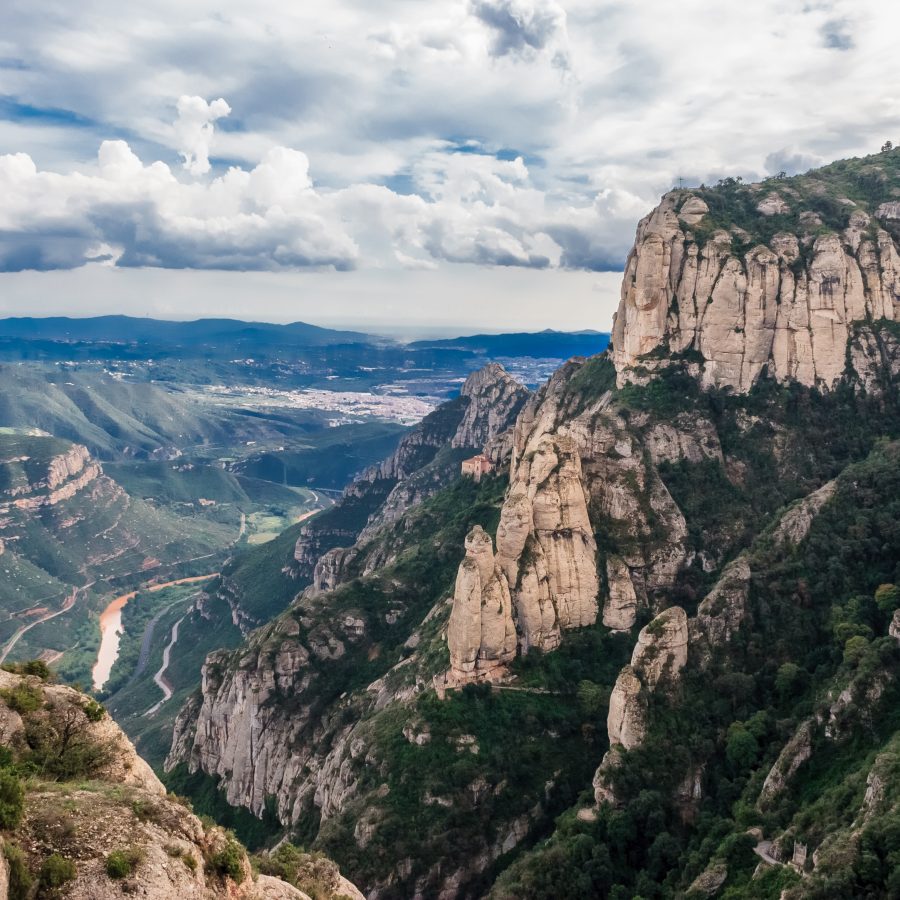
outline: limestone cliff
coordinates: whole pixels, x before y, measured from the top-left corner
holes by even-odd
[[[10,437],[4,450],[12,455],[0,460],[0,470],[3,474],[0,480],[0,514],[13,509],[29,511],[56,505],[75,496],[102,475],[102,467],[91,458],[87,448],[79,445],[67,445],[49,438],[30,437],[18,441]],[[16,445],[23,444],[26,453],[17,455]],[[43,458],[29,455],[33,446]]]
[[[638,226],[635,244],[628,259],[611,343],[620,384],[639,379],[678,356],[692,365],[704,385],[747,393],[765,370],[777,381],[832,388],[845,374],[849,349],[855,377],[869,387],[888,350],[896,361],[896,336],[871,328],[871,322],[900,320],[900,258],[897,236],[885,229],[892,206],[886,203],[871,215],[850,200],[829,224],[806,207],[822,194],[813,186],[808,197],[793,188],[758,200],[759,221],[775,215],[783,230],[759,226],[755,235],[738,226],[735,217],[757,186],[722,191],[672,191]],[[714,213],[705,200],[718,202]],[[733,205],[721,209],[723,197]]]

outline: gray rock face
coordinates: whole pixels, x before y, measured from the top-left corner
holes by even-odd
[[[757,803],[759,809],[765,809],[770,806],[773,800],[782,793],[786,785],[804,762],[809,759],[812,753],[812,735],[814,725],[810,720],[802,724],[795,734],[782,750],[769,772],[766,778]]]
[[[705,362],[697,374],[704,386],[729,387],[739,392],[748,392],[766,366],[775,379],[832,388],[845,372],[848,345],[856,322],[900,319],[900,253],[889,232],[879,228],[872,239],[863,229],[864,214],[857,214],[845,232],[820,235],[813,240],[810,261],[800,264],[798,236],[785,233],[775,235],[769,246],[759,245],[740,255],[733,250],[731,236],[719,231],[703,244],[695,243],[680,214],[687,206],[692,225],[696,222],[695,199],[673,191],[639,224],[635,245],[627,262],[620,305],[613,328],[613,357],[621,383],[639,378],[638,368],[651,369],[660,362],[647,356],[659,350],[672,353],[697,352]],[[784,199],[772,193],[758,204],[761,215],[774,215],[789,211]],[[871,380],[871,359],[860,351],[852,361],[861,380]],[[893,204],[884,204],[877,212],[881,219],[893,216]]]
[[[631,668],[639,674],[644,685],[651,690],[655,688],[664,674],[676,679],[687,662],[688,644],[688,622],[686,614],[681,607],[674,606],[665,610],[640,631],[632,656]]]
[[[607,580],[609,588],[609,593],[603,609],[603,624],[615,631],[628,631],[633,627],[636,617],[638,602],[630,571],[622,559],[617,556],[610,556],[607,560]]]
[[[592,624],[597,618],[599,584],[595,565],[596,545],[589,519],[578,451],[573,440],[560,435],[545,434],[530,453],[516,466],[515,478],[501,514],[501,523],[498,529],[498,555],[501,566],[514,592],[517,616],[521,624],[523,650],[535,646],[550,650],[558,645],[560,630]]]
[[[889,636],[900,642],[900,609],[894,611],[891,622],[889,626]]]
[[[645,736],[646,727],[645,702],[641,695],[643,684],[629,665],[621,671],[611,694],[607,722],[609,742],[611,746],[623,746],[627,751],[641,745]]]
[[[703,644],[705,650],[712,646],[721,646],[727,643],[746,619],[751,575],[750,567],[745,557],[741,556],[729,563],[712,589],[700,604],[695,618],[690,625],[692,638],[699,645]]]
[[[610,777],[621,762],[621,750],[631,750],[641,745],[645,738],[648,725],[646,711],[647,699],[659,686],[664,676],[676,683],[682,670],[687,663],[689,634],[687,615],[681,607],[671,607],[661,613],[641,630],[633,652],[631,664],[621,670],[610,696],[607,724],[610,749],[605,755],[593,778],[595,801],[598,805],[618,802]]]
[[[498,435],[510,428],[529,395],[529,390],[510,376],[499,363],[490,363],[468,376],[460,392],[461,396],[469,399],[463,418],[450,442],[453,448],[481,448]]]
[[[833,497],[837,487],[837,480],[832,480],[808,496],[799,501],[784,514],[775,529],[773,539],[776,544],[795,546],[805,539],[814,519],[829,500]]]

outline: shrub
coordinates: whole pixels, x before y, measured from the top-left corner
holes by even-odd
[[[121,879],[131,875],[143,859],[145,855],[142,849],[134,847],[113,851],[107,856],[105,866],[107,875],[113,879]]]
[[[28,868],[26,856],[16,844],[4,843],[3,852],[7,862],[8,874],[8,894],[9,900],[28,900],[33,884],[33,878]]]
[[[843,656],[846,663],[853,666],[857,665],[864,655],[869,646],[869,642],[864,636],[855,636],[846,641]]]
[[[15,829],[20,823],[24,809],[24,788],[20,779],[11,772],[0,771],[0,828],[7,830]]]
[[[213,868],[219,875],[230,878],[240,884],[244,876],[244,872],[242,864],[243,858],[243,852],[241,847],[235,840],[230,839],[221,850],[213,854],[210,861]]]
[[[891,615],[898,608],[900,608],[900,587],[893,584],[882,584],[875,590],[874,597],[877,606],[884,614]]]
[[[15,663],[4,663],[0,668],[13,674],[37,676],[44,681],[52,680],[54,675],[45,661],[38,659]]]
[[[313,900],[328,900],[334,896],[337,889],[339,872],[335,864],[320,852],[308,853],[302,848],[286,842],[270,855],[260,855],[253,860],[260,873],[278,877],[301,890]]]
[[[175,844],[170,844],[165,846],[165,851],[170,857],[181,860],[190,871],[195,872],[197,867],[197,862],[193,855],[187,850]]]
[[[39,874],[39,884],[42,892],[50,896],[58,896],[58,889],[76,877],[76,868],[73,861],[55,853],[45,859],[41,866]]]
[[[70,780],[91,775],[108,762],[114,752],[113,742],[109,740],[97,740],[91,733],[90,724],[81,706],[76,704],[48,705],[47,716],[33,717],[26,722],[25,737],[31,752],[29,761],[44,777]]]
[[[0,691],[0,695],[10,708],[22,715],[35,711],[42,705],[44,697],[40,687],[22,681],[11,688]]]
[[[88,699],[88,700],[84,707],[84,711],[87,718],[90,722],[95,723],[101,720],[106,714],[106,710],[100,703],[93,699]]]

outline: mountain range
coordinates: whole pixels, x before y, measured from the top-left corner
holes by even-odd
[[[262,876],[308,872],[310,855],[331,873],[319,897],[358,891],[370,900],[548,900],[552,898],[787,900],[897,897],[900,889],[900,180],[900,149],[750,185],[737,180],[669,192],[637,226],[608,350],[570,358],[532,390],[493,360],[469,375],[458,392],[403,434],[383,461],[360,470],[333,505],[261,545],[241,547],[164,622],[184,631],[192,666],[225,621],[229,639],[206,655],[193,690],[183,683],[158,721],[143,690],[110,698],[109,709],[158,768],[168,790],[236,830],[231,837],[172,813],[155,784],[151,815],[142,796],[101,794],[104,819],[128,816],[127,846],[89,847],[70,875],[104,897],[111,880],[108,853],[121,849],[128,876],[155,886],[161,844],[185,885],[186,854],[206,879],[208,896],[291,896]],[[46,672],[21,661],[2,683],[0,710],[24,735],[0,770],[25,810],[5,833],[7,869],[41,873],[57,841],[88,833],[82,820],[43,844],[35,841],[53,789],[21,780],[47,757],[64,688],[47,687]],[[31,452],[12,449],[1,472],[9,503],[54,489],[32,473]],[[524,353],[537,338],[514,335],[422,343],[416,352],[499,353],[504,341]],[[191,839],[177,843],[131,824],[143,815]],[[74,721],[105,715],[86,698],[66,693]],[[107,774],[100,764],[69,773],[62,789],[72,801],[75,777]],[[257,852],[258,882],[238,839]]]

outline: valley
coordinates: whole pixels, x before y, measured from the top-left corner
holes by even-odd
[[[751,4],[594,3],[563,0],[287,3],[61,2],[0,3],[0,900],[900,900],[900,6],[870,0]]]
[[[161,384],[155,359],[133,362],[29,362],[0,370],[16,388],[0,438],[0,609],[4,659],[49,661],[64,680],[88,685],[168,787],[234,830],[252,851],[286,840],[328,856],[371,898],[535,900],[558,896],[672,897],[825,898],[834,885],[869,877],[861,863],[840,870],[855,835],[893,826],[891,778],[900,627],[898,501],[900,257],[891,206],[874,206],[837,168],[783,183],[671,192],[638,227],[609,351],[555,362],[545,383],[532,382],[550,357],[490,360],[470,371],[457,369],[476,354],[469,340],[413,347],[402,369],[356,364],[340,371],[266,360],[265,353],[184,363],[181,382],[174,347]],[[768,221],[774,194],[822,212],[778,212],[778,233]],[[25,387],[53,377],[54,400],[30,426],[40,390]],[[822,200],[822,183],[851,196],[840,213]],[[341,360],[396,350],[365,344]],[[43,431],[49,423],[91,445]],[[859,795],[876,778],[881,799]]]

